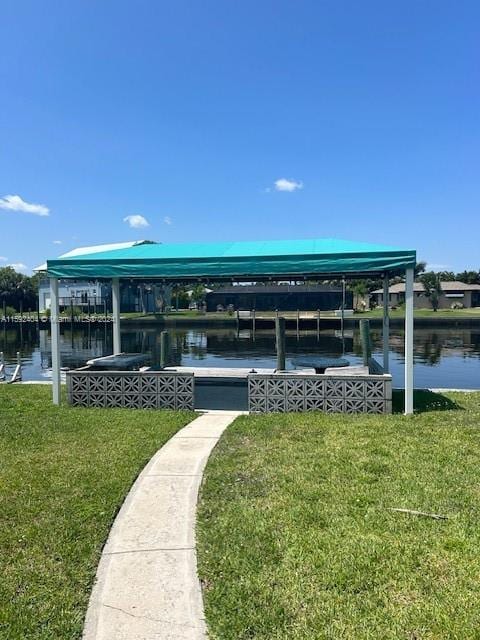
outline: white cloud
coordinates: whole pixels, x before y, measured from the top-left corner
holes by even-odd
[[[20,272],[28,272],[29,270],[27,266],[23,263],[11,263],[6,266],[12,267],[15,271]]]
[[[129,215],[122,219],[124,222],[128,223],[131,228],[142,228],[147,227],[150,225],[144,216],[136,214],[134,215]]]
[[[62,244],[62,241],[60,240],[53,240],[53,242],[52,240],[53,244],[58,245]]]
[[[29,213],[41,216],[49,216],[49,208],[41,204],[29,203],[25,201],[18,195],[7,195],[0,199],[0,208],[5,210],[18,212]]]
[[[427,268],[434,271],[446,271],[452,269],[452,265],[446,264],[441,264],[427,263]]]
[[[165,216],[163,219],[164,223],[168,225],[172,225],[173,224],[173,220],[172,219],[170,216]]]
[[[297,181],[292,179],[280,178],[275,181],[274,186],[277,191],[290,192],[303,188],[303,184],[301,181]]]
[[[7,262],[8,258],[4,256],[0,256],[0,262]]]

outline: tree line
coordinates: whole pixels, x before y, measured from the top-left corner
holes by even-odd
[[[32,311],[37,310],[38,300],[38,293],[39,283],[41,276],[37,274],[30,276],[17,272],[14,268],[9,266],[0,268],[0,314],[8,306],[9,312]]]

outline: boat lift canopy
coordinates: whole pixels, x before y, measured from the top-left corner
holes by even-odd
[[[47,261],[48,276],[59,278],[80,278],[84,279],[121,278],[157,279],[174,281],[179,280],[183,281],[204,279],[219,280],[248,280],[302,278],[334,277],[338,276],[359,277],[376,276],[388,272],[391,276],[402,273],[408,268],[415,266],[416,254],[415,250],[403,250],[381,245],[330,239],[306,240],[171,244],[139,243],[132,246],[66,256]]]
[[[253,281],[349,278],[384,278],[383,342],[384,370],[388,372],[388,339],[389,335],[388,292],[389,277],[405,274],[405,413],[413,413],[413,285],[416,251],[368,243],[331,239],[310,239],[303,240],[169,244],[140,241],[120,245],[98,246],[71,252],[55,259],[47,259],[46,268],[51,286],[52,360],[53,394],[54,402],[60,402],[60,368],[58,290],[58,279],[112,280],[112,289],[114,353],[121,353],[119,279],[157,280],[165,283],[209,281]]]

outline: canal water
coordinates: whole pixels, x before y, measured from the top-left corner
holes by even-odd
[[[432,387],[480,389],[480,328],[449,328],[422,327],[414,330],[415,387]],[[275,338],[273,331],[258,331],[254,334],[250,329],[216,328],[172,329],[173,364],[190,366],[231,367],[275,367]],[[9,373],[13,370],[17,351],[21,352],[24,380],[47,380],[51,378],[51,359],[50,336],[48,328],[39,329],[32,323],[21,325],[0,327],[0,352],[3,350]],[[317,335],[316,331],[287,332],[286,342],[287,366],[294,367],[296,358],[302,355],[345,356],[352,364],[361,362],[361,348],[358,330],[346,330],[343,337],[340,331],[327,329]],[[66,325],[61,327],[62,366],[73,368],[83,365],[90,358],[110,354],[112,350],[112,326],[88,325],[72,329]],[[151,354],[151,364],[158,365],[160,358],[160,326],[125,326],[122,330],[122,350],[130,352],[142,352]],[[390,339],[390,363],[395,387],[403,387],[403,331],[392,327]],[[373,328],[372,335],[374,356],[382,362],[382,330]]]

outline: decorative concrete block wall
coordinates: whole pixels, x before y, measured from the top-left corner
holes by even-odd
[[[76,406],[95,407],[161,408],[194,410],[194,379],[192,373],[183,373],[156,371],[134,371],[130,372],[77,370],[67,372],[67,390],[69,403]]]
[[[319,411],[331,413],[392,413],[392,379],[390,375],[341,376],[323,375],[295,375],[287,374],[249,374],[248,381],[249,411],[253,413]]]

